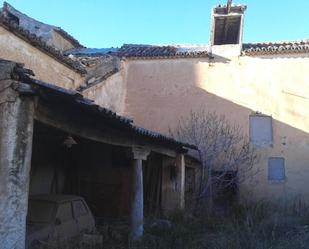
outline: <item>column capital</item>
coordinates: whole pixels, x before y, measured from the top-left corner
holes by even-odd
[[[150,154],[150,150],[147,149],[142,147],[132,147],[132,155],[133,159],[147,160],[148,155]]]

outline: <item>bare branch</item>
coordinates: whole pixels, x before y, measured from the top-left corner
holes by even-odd
[[[175,138],[182,141],[196,145],[198,147],[199,159],[202,165],[200,188],[200,197],[212,198],[212,185],[216,184],[216,186],[226,187],[243,181],[251,175],[256,174],[254,171],[254,165],[258,162],[259,157],[255,149],[249,142],[249,138],[244,135],[240,126],[229,122],[224,115],[219,115],[215,112],[206,112],[206,109],[201,109],[198,111],[191,111],[187,118],[180,118],[177,128],[173,132],[170,128],[170,134]],[[229,179],[225,178],[228,173],[233,173],[236,177]]]

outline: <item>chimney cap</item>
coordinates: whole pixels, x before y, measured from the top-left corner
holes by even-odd
[[[247,8],[247,6],[242,4],[234,4],[233,5],[232,0],[228,0],[226,5],[219,5],[215,7],[214,8],[213,10],[214,14],[222,14],[224,15],[232,13],[240,14],[244,14],[244,13]]]

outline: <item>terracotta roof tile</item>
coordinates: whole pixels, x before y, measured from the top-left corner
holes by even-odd
[[[202,46],[192,46],[188,47],[179,45],[158,46],[154,45],[124,44],[117,52],[114,52],[114,54],[120,57],[135,58],[142,58],[146,59],[157,58],[180,58],[185,57],[183,58],[207,57],[209,56],[208,51],[208,47]]]
[[[265,55],[272,54],[303,53],[308,53],[309,51],[309,39],[305,39],[307,40],[295,41],[291,41],[273,42],[253,43],[243,44],[243,54],[246,55]]]

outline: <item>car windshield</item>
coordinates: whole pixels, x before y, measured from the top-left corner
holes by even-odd
[[[52,221],[54,211],[55,207],[55,203],[47,201],[33,200],[29,200],[28,208],[27,221],[29,223],[48,223]]]

